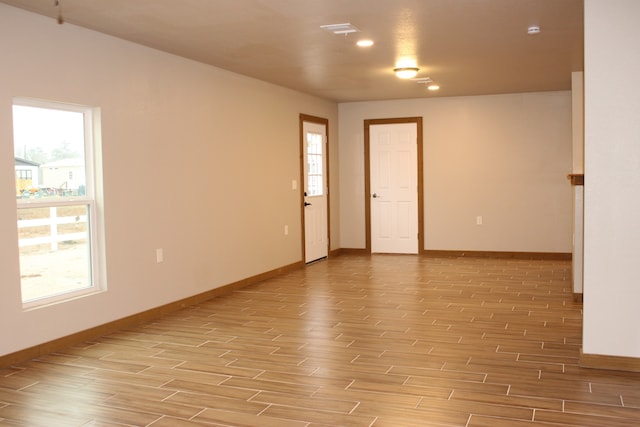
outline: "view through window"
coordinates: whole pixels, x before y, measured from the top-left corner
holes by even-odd
[[[308,132],[307,135],[307,162],[308,166],[307,177],[307,196],[320,196],[324,194],[323,181],[323,156],[322,152],[323,148],[323,135],[321,134]]]
[[[95,208],[93,174],[93,161],[92,108],[47,102],[26,100],[15,100],[13,107],[13,119],[17,210],[22,300],[26,306],[50,302],[93,291],[97,288],[95,254]]]

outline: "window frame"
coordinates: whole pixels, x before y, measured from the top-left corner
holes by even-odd
[[[102,254],[103,248],[100,230],[101,226],[101,216],[98,210],[98,202],[96,196],[99,192],[96,176],[98,169],[96,154],[100,149],[100,110],[96,107],[44,100],[15,97],[11,106],[21,106],[80,113],[83,114],[85,186],[84,194],[56,199],[43,198],[27,199],[16,199],[16,214],[21,209],[72,206],[87,206],[87,234],[89,253],[88,264],[90,287],[64,292],[26,301],[21,297],[23,309],[32,309],[74,299],[82,296],[94,294],[106,290],[106,282],[102,280],[104,267]],[[20,280],[21,296],[22,294],[22,280]],[[15,153],[15,136],[14,138],[14,155]]]

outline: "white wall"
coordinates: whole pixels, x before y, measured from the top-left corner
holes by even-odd
[[[291,181],[300,177],[298,120],[301,112],[330,120],[332,199],[332,248],[339,248],[338,187],[337,104],[69,25],[58,25],[54,20],[0,4],[0,174],[0,288],[0,356],[193,295],[258,274],[301,261],[301,203],[299,191],[293,191]],[[101,107],[102,119],[105,219],[108,292],[26,312],[21,306],[17,242],[11,108],[15,96],[43,99]],[[155,248],[164,248],[164,263],[156,265]],[[289,225],[289,236],[283,234],[284,225]]]
[[[638,307],[640,300],[640,283],[638,279],[638,262],[640,255],[640,106],[640,87],[637,80],[640,75],[639,25],[640,3],[636,0],[585,0],[585,175],[584,258],[584,314],[583,353],[640,358],[640,311]]]
[[[341,246],[349,248],[365,248],[363,120],[370,119],[422,116],[424,129],[424,192],[425,250],[446,250],[541,252],[571,253],[572,219],[571,185],[566,178],[572,167],[571,148],[571,93],[554,92],[468,97],[420,99],[377,102],[348,103],[339,105],[340,137],[341,219]],[[483,226],[476,225],[476,216],[483,216]]]

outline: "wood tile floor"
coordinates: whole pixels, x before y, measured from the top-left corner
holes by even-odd
[[[589,426],[640,426],[640,374],[584,369],[577,366],[581,341],[581,305],[571,301],[570,262],[379,255],[374,257],[343,255],[174,313],[163,318],[87,342],[10,369],[0,370],[0,426],[142,426],[165,427],[214,426],[318,427],[323,426],[462,426],[470,427]]]

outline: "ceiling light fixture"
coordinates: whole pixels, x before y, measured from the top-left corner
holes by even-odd
[[[361,39],[363,40],[359,40],[356,44],[360,47],[369,47],[373,46],[374,43],[373,40],[367,39]]]
[[[427,85],[427,89],[430,91],[436,91],[440,89],[440,86],[434,83]]]
[[[401,68],[396,68],[393,70],[397,77],[403,79],[410,79],[416,76],[419,70],[419,68],[415,67],[399,67]]]
[[[539,26],[530,26],[527,31],[528,34],[531,35],[535,35],[539,34],[541,30]]]

